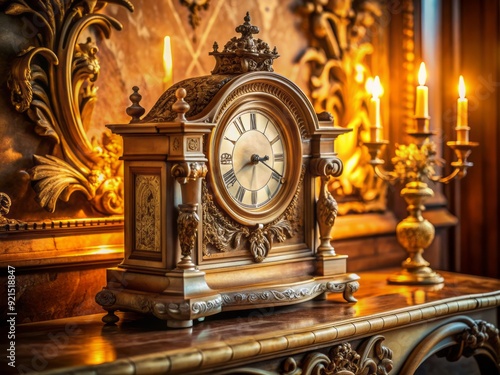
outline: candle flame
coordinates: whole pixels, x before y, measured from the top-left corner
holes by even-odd
[[[164,40],[163,61],[165,75],[164,79],[165,83],[167,83],[171,84],[172,76],[172,71],[173,67],[172,58],[171,48],[170,37],[165,35]]]
[[[466,92],[466,88],[463,77],[461,74],[459,78],[458,90],[460,98],[460,99],[464,99],[465,97]]]
[[[371,86],[372,97],[375,99],[380,97],[382,95],[383,91],[382,85],[381,85],[380,81],[379,76],[376,76],[370,86]]]
[[[426,71],[425,64],[423,61],[420,65],[418,76],[418,81],[420,86],[424,86],[426,81],[427,76]]]
[[[427,73],[425,70],[425,63],[423,62],[421,63],[420,64],[420,68],[418,71],[418,83],[420,86],[424,86],[425,85],[425,81],[427,78]]]

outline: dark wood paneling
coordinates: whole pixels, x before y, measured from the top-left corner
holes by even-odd
[[[447,190],[452,202],[452,211],[461,219],[455,239],[456,269],[461,272],[500,278],[499,267],[499,247],[498,236],[499,204],[498,199],[500,134],[498,130],[499,124],[500,81],[498,49],[500,45],[499,12],[499,2],[486,0],[470,1],[443,1],[443,28],[442,37],[443,55],[442,68],[444,77],[443,82],[443,94],[444,108],[452,109],[444,114],[445,137],[453,139],[454,135],[458,75],[462,74],[466,80],[469,111],[470,140],[480,142],[480,146],[474,150],[470,159],[474,163],[474,167],[470,169],[467,177],[458,183],[453,182]],[[454,156],[448,151],[445,155],[448,160]]]

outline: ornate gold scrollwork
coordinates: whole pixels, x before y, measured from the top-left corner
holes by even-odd
[[[328,355],[318,352],[312,353],[306,356],[299,366],[293,357],[290,357],[285,360],[282,373],[289,375],[308,374],[318,373],[336,375],[334,374],[351,375],[387,375],[393,369],[392,350],[382,345],[385,338],[383,336],[377,335],[363,342],[358,351],[354,350],[349,343],[343,343],[332,347]]]
[[[104,133],[100,141],[90,141],[86,134],[97,90],[94,84],[99,74],[98,49],[89,37],[83,44],[78,42],[84,32],[92,27],[108,38],[112,28],[120,30],[122,24],[107,15],[94,13],[106,5],[107,1],[93,2],[72,1],[66,2],[56,2],[45,0],[37,0],[28,4],[24,1],[10,1],[6,6],[5,14],[21,17],[38,31],[32,45],[20,52],[13,62],[8,81],[13,106],[20,112],[25,112],[35,124],[35,133],[52,140],[55,144],[50,155],[34,155],[35,166],[31,169],[30,174],[39,204],[50,212],[55,212],[58,199],[67,201],[74,191],[81,191],[98,211],[104,214],[123,214],[123,187],[120,156],[122,147],[117,136]],[[115,3],[133,11],[133,6],[129,0],[116,0]],[[46,61],[42,61],[39,57],[44,57]]]
[[[203,185],[203,205],[204,225],[203,254],[210,257],[211,253],[207,245],[212,245],[217,252],[226,252],[241,249],[243,241],[248,241],[250,245],[250,253],[255,262],[262,262],[267,256],[272,247],[273,241],[284,242],[287,238],[291,238],[298,229],[301,224],[301,219],[298,212],[299,204],[298,202],[306,169],[302,168],[299,184],[299,186],[290,204],[280,217],[270,223],[264,224],[259,224],[253,228],[242,225],[233,221],[218,208],[214,202],[212,197],[207,188],[205,182]]]
[[[492,324],[482,320],[478,320],[470,324],[470,327],[466,329],[461,333],[456,335],[456,340],[457,344],[443,351],[440,355],[445,355],[448,361],[457,361],[462,356],[469,357],[474,356],[483,351],[488,351],[497,364],[500,357],[500,340],[499,329]]]
[[[369,73],[369,69],[365,57],[373,52],[373,47],[367,38],[368,30],[382,13],[379,1],[364,1],[360,2],[346,1],[340,2],[316,0],[307,0],[298,9],[304,18],[304,22],[311,45],[301,56],[299,64],[308,66],[310,73],[310,97],[317,113],[329,112],[334,115],[336,124],[342,127],[354,129],[351,134],[344,136],[344,142],[338,145],[338,151],[344,163],[346,173],[329,181],[328,187],[339,199],[339,213],[344,214],[350,212],[367,212],[375,210],[385,209],[385,185],[377,180],[370,165],[368,155],[360,145],[368,126],[367,104],[368,96],[365,88]]]
[[[199,14],[202,10],[207,10],[210,4],[210,0],[180,0],[180,4],[188,8],[190,13],[189,18],[189,23],[194,31],[198,27],[201,21],[201,18]],[[192,40],[196,40],[195,36]]]
[[[500,337],[498,328],[492,324],[482,320],[475,320],[466,316],[456,316],[448,319],[440,326],[431,332],[412,350],[402,368],[401,373],[413,374],[423,362],[431,356],[435,354],[439,357],[444,357],[449,361],[457,361],[461,356],[469,357],[473,356],[479,365],[481,374],[491,373],[492,368],[498,370],[500,359]]]
[[[10,211],[10,208],[12,203],[10,197],[6,194],[2,192],[0,192],[0,225],[7,224],[21,224],[23,223],[15,219],[10,219],[3,216],[7,215]]]

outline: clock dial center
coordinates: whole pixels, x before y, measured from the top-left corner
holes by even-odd
[[[259,111],[243,112],[232,118],[224,128],[221,135],[221,141],[218,151],[223,187],[229,196],[236,205],[245,209],[259,209],[269,204],[278,197],[285,182],[286,174],[286,149],[278,123],[269,116]]]
[[[264,160],[273,163],[272,156],[272,147],[266,136],[258,130],[249,130],[240,136],[236,142],[233,151],[233,166],[237,180],[242,187],[248,190],[253,191],[259,190],[266,186],[271,177],[272,171],[267,168],[263,163]],[[264,155],[262,158],[260,155]]]

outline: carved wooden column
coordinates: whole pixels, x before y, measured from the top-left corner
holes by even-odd
[[[167,325],[171,327],[191,327],[193,319],[203,319],[205,315],[210,315],[221,311],[222,300],[218,293],[210,289],[205,280],[205,273],[199,270],[193,260],[194,253],[197,247],[198,234],[202,231],[200,227],[201,183],[207,172],[206,159],[203,149],[203,136],[210,132],[214,125],[209,123],[189,123],[185,116],[191,106],[184,100],[186,96],[186,90],[180,87],[175,93],[177,100],[172,106],[172,110],[177,113],[177,117],[173,123],[161,123],[157,125],[159,134],[169,135],[170,148],[168,158],[173,164],[171,174],[180,185],[180,204],[178,204],[177,232],[181,253],[181,259],[176,263],[176,268],[166,273],[169,283],[168,287],[163,291],[162,296],[168,296],[168,302],[160,302],[155,305],[154,314],[159,317],[167,320]]]
[[[345,274],[347,271],[347,255],[340,255],[336,253],[331,243],[333,228],[338,210],[337,202],[328,189],[328,183],[331,178],[341,176],[343,169],[342,161],[338,158],[334,148],[336,138],[340,135],[349,132],[351,129],[339,128],[333,126],[333,119],[330,114],[326,112],[318,115],[320,126],[312,138],[312,153],[313,157],[310,162],[311,174],[319,178],[319,188],[317,188],[316,209],[316,219],[319,230],[319,242],[316,253],[316,274],[322,277],[337,274]],[[356,280],[343,285],[334,283],[327,289],[335,289],[337,286],[343,288],[344,298],[348,301],[353,302],[357,300],[351,295],[360,287],[356,277]]]

